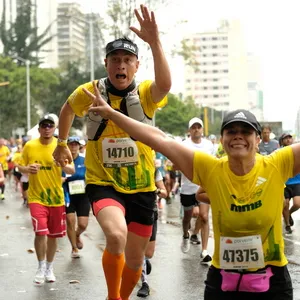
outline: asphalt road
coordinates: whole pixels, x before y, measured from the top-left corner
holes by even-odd
[[[54,268],[57,279],[56,283],[46,283],[42,285],[34,285],[33,280],[37,266],[36,256],[32,251],[34,238],[28,209],[22,206],[21,194],[8,185],[6,192],[6,199],[0,203],[0,299],[17,300],[63,300],[76,299],[93,300],[106,299],[107,294],[104,276],[101,263],[101,257],[104,249],[105,241],[100,228],[91,213],[88,228],[83,237],[84,246],[80,259],[70,259],[71,249],[67,237],[59,239],[59,249],[56,256]],[[152,260],[152,272],[148,279],[152,294],[147,299],[152,300],[196,300],[203,299],[204,282],[208,268],[199,264],[200,246],[191,245],[190,253],[183,254],[180,249],[181,239],[179,198],[177,197],[171,205],[165,205],[161,212],[158,229],[156,253]],[[295,290],[294,295],[294,300],[300,300],[300,232],[299,228],[300,222],[300,213],[296,213],[294,230],[292,236],[285,236],[286,246],[286,253],[289,260],[289,267]],[[209,251],[213,252],[213,237],[209,241]],[[142,299],[135,296],[137,287],[130,300]],[[71,284],[70,280],[75,280],[79,282]]]

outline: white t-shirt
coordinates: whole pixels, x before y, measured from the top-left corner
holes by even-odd
[[[208,154],[214,155],[214,147],[211,141],[210,141],[206,139],[202,138],[200,143],[195,143],[189,138],[185,140],[182,143],[192,149],[198,150],[204,152]],[[196,194],[197,190],[198,190],[199,186],[193,183],[182,174],[181,181],[181,194],[189,195]]]

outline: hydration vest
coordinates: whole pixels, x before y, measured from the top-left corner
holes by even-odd
[[[108,78],[103,78],[98,81],[97,86],[99,90],[101,96],[110,106],[111,104],[108,93],[112,90],[112,94],[124,97],[121,101],[119,111],[124,114],[131,118],[143,123],[147,124],[152,125],[152,119],[145,114],[140,100],[138,89],[139,89],[139,85],[136,85],[134,81],[127,90],[126,88],[125,94],[121,91],[117,91],[114,87],[108,85],[110,84]],[[94,141],[98,140],[103,132],[107,125],[108,119],[104,119],[98,114],[93,112],[89,112],[87,118],[87,133],[88,139]]]

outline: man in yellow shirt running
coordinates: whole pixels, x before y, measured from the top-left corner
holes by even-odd
[[[140,277],[146,248],[151,235],[154,218],[155,198],[155,188],[154,175],[155,167],[153,161],[152,149],[134,139],[112,121],[104,119],[98,115],[92,113],[87,115],[87,132],[89,140],[87,144],[85,161],[86,167],[86,191],[92,204],[93,212],[106,237],[106,248],[103,254],[102,260],[108,291],[108,300],[128,300],[131,293]],[[71,161],[71,157],[66,141],[74,116],[84,116],[92,104],[91,99],[85,94],[84,90],[94,91],[99,90],[111,107],[141,122],[151,123],[156,109],[166,104],[166,96],[171,86],[170,70],[163,51],[154,14],[149,12],[146,6],[141,5],[141,14],[135,9],[135,16],[140,24],[141,30],[131,27],[129,28],[150,46],[153,56],[155,80],[147,80],[137,84],[134,79],[139,67],[139,55],[137,45],[127,38],[121,38],[107,44],[105,61],[108,77],[85,84],[77,88],[69,98],[62,108],[59,120],[59,135],[58,146],[53,155],[57,163],[65,166],[65,160]]]
[[[62,170],[70,174],[74,173],[74,166],[68,164],[62,168],[56,165],[53,159],[52,154],[56,146],[57,142],[53,135],[56,126],[54,118],[50,115],[46,115],[39,120],[39,129],[40,137],[26,143],[22,153],[22,160],[19,166],[20,172],[29,174],[28,202],[35,236],[34,244],[38,262],[38,268],[34,279],[34,283],[41,284],[45,281],[52,282],[57,281],[53,271],[53,263],[57,246],[57,238],[65,236],[66,230],[66,225],[65,223],[66,217],[62,184]]]

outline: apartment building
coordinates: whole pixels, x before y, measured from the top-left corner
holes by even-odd
[[[244,43],[240,22],[236,20],[234,21],[222,21],[220,26],[216,31],[197,33],[188,37],[189,43],[197,48],[196,55],[197,66],[185,66],[185,96],[192,96],[196,103],[200,106],[207,106],[224,111],[240,108],[248,108],[248,92],[247,69],[247,54]]]
[[[86,40],[85,38],[87,29],[87,25],[84,13],[79,3],[59,3],[57,10],[57,26],[58,30],[57,37],[58,59],[59,65],[63,65],[69,61],[74,61],[83,60],[85,63],[86,47]]]

